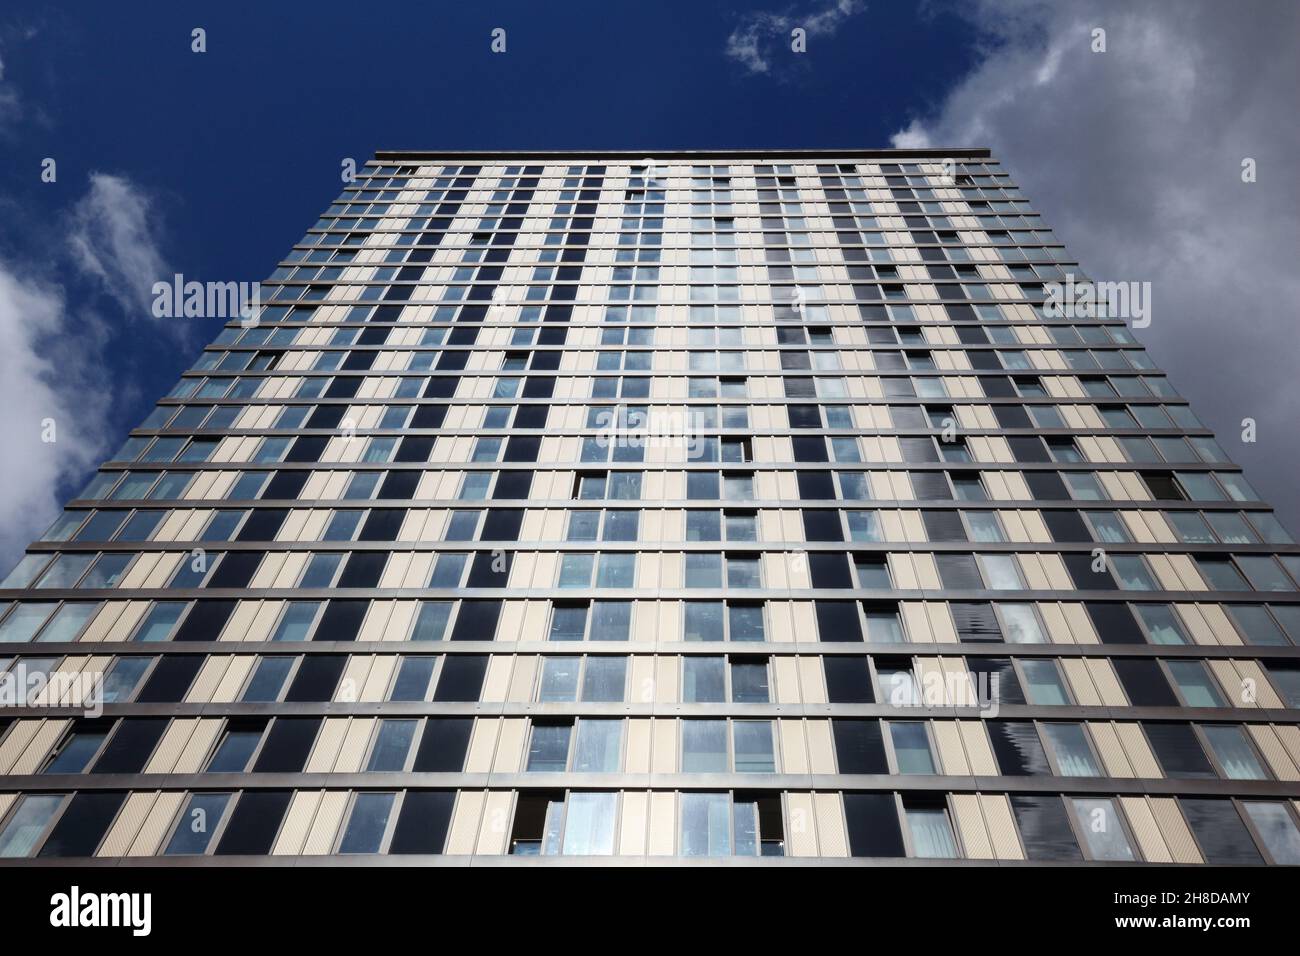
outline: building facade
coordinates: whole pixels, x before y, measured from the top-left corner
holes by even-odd
[[[261,309],[227,327],[0,583],[5,705],[0,715],[0,859],[7,863],[167,859],[178,864],[406,861],[412,863],[1300,863],[1300,549],[1129,331],[1134,322],[1055,293],[1086,276],[984,149],[779,152],[377,154],[263,283]]]

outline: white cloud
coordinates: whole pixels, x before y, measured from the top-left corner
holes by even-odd
[[[170,279],[171,275],[156,244],[155,237],[159,230],[150,199],[126,178],[103,173],[92,173],[90,190],[77,204],[73,212],[69,242],[75,262],[85,271],[98,279],[106,292],[116,299],[128,317],[151,316],[152,284]]]
[[[74,484],[113,450],[107,446],[113,430],[112,404],[127,386],[109,382],[103,355],[110,333],[125,340],[139,321],[157,327],[149,309],[149,284],[169,275],[154,239],[156,228],[148,195],[125,178],[95,173],[86,192],[50,243],[70,250],[75,264],[96,279],[123,308],[125,315],[115,332],[86,303],[73,300],[72,286],[44,278],[34,250],[29,261],[0,260],[0,410],[0,574],[15,561],[24,548],[54,519],[64,500],[79,490]],[[53,260],[59,250],[46,250],[44,258]]]
[[[896,146],[989,146],[1088,273],[1100,279],[1150,280],[1153,284],[1153,324],[1137,334],[1256,487],[1300,530],[1300,494],[1292,477],[1300,470],[1300,444],[1293,433],[1300,406],[1295,370],[1300,357],[1296,310],[1300,292],[1294,257],[1300,246],[1300,182],[1295,163],[1300,147],[1294,100],[1300,81],[1300,5],[1194,0],[1163,4],[1099,3],[1086,7],[1033,0],[984,0],[968,13],[984,58],[949,94],[935,114],[918,117],[893,138]],[[1244,418],[1259,421],[1258,444],[1239,441]],[[1241,182],[1241,161],[1249,156],[1258,162],[1258,182]],[[1106,30],[1106,53],[1091,52],[1092,29]]]
[[[21,109],[17,93],[12,83],[5,80],[5,69],[3,59],[0,57],[0,131],[19,118]]]
[[[104,456],[109,397],[93,364],[101,332],[96,321],[83,313],[73,317],[67,308],[63,290],[26,277],[31,271],[12,262],[0,261],[0,408],[4,409],[0,422],[0,573],[4,573],[33,538],[40,534],[59,511],[63,498],[77,490],[64,487],[94,465]],[[45,442],[52,422],[54,442]]]
[[[779,45],[789,49],[792,29],[803,28],[808,37],[833,35],[848,18],[866,9],[862,0],[833,0],[830,4],[820,9],[801,14],[792,12],[779,14],[764,12],[747,14],[728,37],[725,51],[727,56],[739,62],[751,73],[769,73],[773,56]]]

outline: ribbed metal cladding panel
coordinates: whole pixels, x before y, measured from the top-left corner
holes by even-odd
[[[97,855],[103,857],[120,857],[128,854],[143,824],[157,801],[158,794],[154,792],[137,792],[129,795],[97,851]]]

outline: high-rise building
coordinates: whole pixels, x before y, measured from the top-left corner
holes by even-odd
[[[378,153],[269,276],[255,321],[233,320],[1,583],[5,707],[0,714],[0,857],[270,861],[312,856],[573,861],[754,859],[1300,863],[1300,549],[1129,331],[1148,317],[1142,288],[1115,287],[1092,309],[1084,273],[984,149],[621,153]]]

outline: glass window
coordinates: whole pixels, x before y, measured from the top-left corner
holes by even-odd
[[[685,558],[685,587],[690,588],[720,588],[722,584],[722,556],[718,554],[702,553],[686,553]]]
[[[1102,500],[1107,497],[1103,492],[1097,480],[1091,473],[1081,472],[1065,472],[1061,476],[1074,500]]]
[[[1032,604],[1024,603],[1003,603],[995,605],[1001,617],[1007,642],[1012,643],[1046,643],[1046,638]]]
[[[759,721],[739,720],[733,722],[734,752],[735,772],[774,773],[775,769],[772,728],[771,721]]]
[[[688,793],[681,794],[681,853],[687,857],[715,857],[731,855],[731,808],[729,796],[724,793]]]
[[[561,852],[566,855],[612,855],[614,851],[614,830],[618,795],[614,793],[598,793],[576,792],[570,794],[565,819],[563,843]]]
[[[770,692],[767,661],[763,659],[732,659],[730,668],[732,691],[732,701],[736,703],[770,703]]]
[[[995,513],[988,511],[966,511],[965,515],[970,534],[970,540],[978,542],[1001,542],[1006,540]]]
[[[684,614],[685,620],[684,641],[720,641],[724,639],[723,603],[718,602],[686,601],[684,605]]]
[[[596,541],[600,520],[600,512],[592,510],[572,511],[569,517],[567,541]]]
[[[58,555],[36,586],[44,589],[57,588],[61,589],[74,587],[96,558],[96,554],[76,554],[66,553]]]
[[[101,698],[103,703],[125,702],[129,700],[144,673],[152,662],[152,657],[120,657],[111,667],[104,678]]]
[[[1265,542],[1272,544],[1293,544],[1293,538],[1272,512],[1251,512],[1248,516],[1252,524]]]
[[[727,574],[727,586],[733,588],[761,588],[760,563],[758,556],[739,556],[729,555],[726,562]]]
[[[410,719],[384,719],[380,723],[365,771],[396,772],[404,769],[408,753],[416,731],[417,721]]]
[[[1018,590],[1023,588],[1013,555],[979,555],[980,559],[989,588],[995,590]]]
[[[1213,753],[1228,778],[1236,780],[1264,780],[1269,779],[1253,748],[1247,740],[1244,728],[1239,725],[1204,725],[1202,729]]]
[[[1181,541],[1185,543],[1216,543],[1215,537],[1202,517],[1199,512],[1185,511],[1171,511],[1164,514],[1165,519],[1171,524]]]
[[[450,602],[426,602],[421,603],[409,640],[414,641],[433,641],[442,640],[445,633],[452,606]]]
[[[1157,644],[1181,645],[1189,642],[1177,617],[1170,605],[1140,604],[1133,606],[1145,628],[1152,643]]]
[[[1082,834],[1091,858],[1098,860],[1131,861],[1135,858],[1113,800],[1106,798],[1071,798],[1070,802],[1079,830]]]
[[[765,641],[763,605],[759,604],[746,604],[732,603],[728,609],[730,640],[735,641]],[[719,625],[718,634],[722,633]]]
[[[164,855],[196,855],[205,853],[218,827],[231,797],[230,793],[193,793],[189,798],[176,824],[175,830],[164,851]]]
[[[620,769],[623,720],[584,719],[579,722],[573,765],[574,772],[616,772]]]
[[[725,660],[721,657],[688,656],[683,659],[683,701],[687,703],[725,703]]]
[[[595,561],[595,555],[588,553],[572,553],[563,555],[561,565],[558,587],[563,588],[590,588],[592,572]]]
[[[879,542],[883,540],[878,513],[873,511],[848,511],[847,517],[850,539],[856,541]]]
[[[1044,734],[1055,754],[1057,765],[1061,776],[1101,776],[1101,771],[1089,745],[1085,731],[1081,724],[1048,722],[1041,724]]]
[[[1252,544],[1258,541],[1251,532],[1239,513],[1231,512],[1205,512],[1204,518],[1222,542],[1230,544]]]
[[[339,853],[378,853],[381,848],[388,821],[396,796],[392,793],[361,792],[356,795],[349,820],[339,846]]]
[[[631,614],[631,602],[623,601],[594,601],[592,605],[590,639],[594,641],[626,641],[629,637]]]
[[[876,667],[877,679],[877,689],[881,702],[897,707],[910,706],[920,706],[921,697],[917,683],[909,664],[903,665],[895,665],[880,663]]]
[[[895,722],[889,723],[891,737],[893,744],[899,774],[932,774],[936,773],[926,725],[920,722]]]
[[[39,635],[38,642],[73,642],[82,628],[97,611],[101,605],[97,603],[87,602],[70,602],[62,605]]]
[[[159,642],[168,640],[176,624],[188,605],[183,602],[156,602],[135,632],[132,639],[141,642]]]
[[[946,810],[941,807],[905,807],[905,813],[912,844],[914,857],[926,859],[954,859],[958,857],[956,842]]]
[[[268,656],[260,659],[253,676],[244,690],[240,698],[243,702],[270,702],[277,701],[296,659],[284,656]]]
[[[563,772],[567,766],[569,743],[572,725],[567,723],[557,723],[535,722],[531,734],[526,769],[530,772]]]
[[[626,677],[627,658],[620,656],[608,656],[604,657],[588,657],[584,667],[581,699],[585,702],[620,702],[624,700]]]
[[[1295,591],[1295,585],[1271,557],[1264,555],[1241,555],[1236,558],[1238,565],[1245,574],[1254,589],[1262,591]]]
[[[1242,805],[1266,849],[1275,862],[1282,865],[1300,865],[1300,832],[1293,817],[1283,803],[1259,801],[1244,801]],[[0,837],[0,845],[4,839]],[[0,855],[5,855],[0,849]]]
[[[320,602],[291,602],[286,604],[276,628],[272,635],[271,641],[307,641],[320,606]]]
[[[0,625],[0,643],[30,642],[38,629],[44,624],[56,607],[53,602],[30,602],[15,604],[12,610]],[[0,605],[0,614],[6,606]]]
[[[244,728],[237,725],[227,729],[206,768],[206,772],[212,773],[227,772],[243,772],[261,740],[263,732],[262,728]]]
[[[1243,635],[1247,643],[1262,645],[1288,645],[1289,641],[1263,605],[1248,605],[1232,604],[1226,606],[1229,615]],[[1291,606],[1275,606],[1276,611],[1290,611]],[[1293,632],[1293,636],[1300,636],[1300,631]]]
[[[1056,661],[1049,659],[1027,659],[1020,662],[1025,681],[1025,692],[1030,704],[1038,705],[1068,705],[1070,701],[1059,673]]]
[[[854,556],[854,563],[860,588],[868,590],[888,590],[892,588],[892,583],[886,559],[865,555]]]
[[[723,720],[684,720],[682,724],[682,772],[725,772],[727,768],[727,722]]]
[[[1201,661],[1193,660],[1171,660],[1166,662],[1170,673],[1182,694],[1187,706],[1196,707],[1222,707],[1227,706]]]
[[[1115,554],[1108,556],[1108,563],[1119,583],[1122,588],[1128,590],[1157,590],[1157,585],[1147,570],[1144,561],[1140,556],[1131,554]]]
[[[1121,519],[1115,512],[1098,511],[1090,511],[1085,513],[1092,527],[1096,541],[1104,543],[1125,543],[1131,540],[1126,527]]]
[[[543,657],[542,671],[538,699],[543,702],[572,702],[576,697],[582,658],[565,656]]]
[[[98,751],[107,737],[107,733],[94,731],[82,732],[74,731],[67,737],[54,757],[45,768],[44,773],[81,773]]]
[[[595,586],[599,588],[630,588],[634,586],[636,553],[624,553],[610,554],[600,554]]]
[[[30,856],[44,831],[64,800],[62,794],[27,794],[20,797],[17,805],[0,835],[0,858],[18,858]]]
[[[580,641],[584,638],[588,608],[586,604],[556,604],[553,609],[549,641]]]

